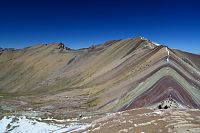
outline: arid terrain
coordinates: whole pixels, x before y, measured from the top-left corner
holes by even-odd
[[[37,127],[45,127],[45,130],[38,128],[38,132],[101,132],[99,133],[134,132],[138,133],[173,132],[192,132],[196,133],[200,132],[200,55],[190,53],[170,48],[164,45],[155,43],[142,37],[137,37],[128,39],[108,41],[102,44],[96,45],[86,48],[76,50],[65,47],[63,43],[41,44],[21,49],[0,49],[0,132],[19,132],[22,127],[16,123],[31,121],[33,123],[40,122]],[[34,127],[27,131],[33,130]]]

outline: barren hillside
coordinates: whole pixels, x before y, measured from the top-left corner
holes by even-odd
[[[200,109],[200,55],[197,55],[170,48],[163,45],[158,45],[142,37],[137,37],[124,40],[112,40],[99,45],[95,45],[87,48],[76,50],[65,48],[64,44],[60,43],[50,44],[42,44],[17,50],[11,49],[1,49],[0,54],[0,113],[28,111],[32,110],[38,111],[40,116],[69,117],[76,117],[79,115],[103,114],[107,112],[114,112],[127,110],[135,108],[168,109],[168,108],[189,109]]]

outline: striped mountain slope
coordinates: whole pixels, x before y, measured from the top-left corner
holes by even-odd
[[[74,103],[84,110],[91,110],[99,113],[103,112],[125,110],[135,108],[147,107],[158,108],[200,108],[200,55],[189,53],[174,49],[169,48],[163,45],[158,46],[149,40],[142,37],[137,37],[124,40],[117,40],[109,41],[103,44],[92,46],[88,48],[76,50],[66,49],[60,44],[43,44],[18,50],[6,51],[1,51],[0,58],[0,94],[3,98],[2,101],[8,101],[12,97],[24,102],[27,106],[23,108],[30,107],[39,108],[49,106],[53,104],[64,107],[69,108],[66,97],[71,97],[73,102],[80,99],[80,102]],[[35,105],[38,101],[42,101],[40,105]],[[56,109],[58,106],[54,106],[50,109]],[[29,97],[29,101],[28,99],[21,97]]]

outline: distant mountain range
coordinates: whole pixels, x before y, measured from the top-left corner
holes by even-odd
[[[0,49],[0,92],[1,100],[0,104],[2,109],[6,110],[7,106],[11,110],[27,110],[29,108],[42,111],[49,111],[53,113],[59,112],[65,114],[67,109],[68,112],[77,113],[83,112],[87,113],[92,111],[97,113],[108,112],[112,112],[136,108],[149,107],[162,109],[173,108],[200,108],[200,55],[185,52],[154,43],[149,40],[142,37],[137,37],[124,40],[114,40],[105,42],[104,44],[91,46],[92,47],[76,50],[66,48],[63,43],[47,44],[43,44],[18,50],[12,49]]]

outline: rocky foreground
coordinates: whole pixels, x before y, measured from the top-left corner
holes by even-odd
[[[195,133],[200,132],[200,111],[198,110],[161,110],[141,109],[134,109],[126,111],[110,114],[106,116],[96,120],[92,122],[92,126],[85,130],[81,131],[100,133],[107,133],[105,132],[114,133],[123,133],[127,132],[132,133],[157,133],[162,132],[175,133]]]
[[[98,133],[140,133],[157,133],[161,132],[170,133],[200,133],[200,110],[194,109],[171,109],[165,110],[163,109],[161,110],[145,109],[139,108],[141,109],[133,109],[121,112],[113,113],[109,113],[102,115],[95,115],[86,117],[82,117],[69,119],[63,119],[45,118],[26,116],[20,116],[16,117],[12,116],[3,117],[0,121],[0,132],[12,132],[10,133],[19,132],[41,132],[48,133],[46,132],[58,133],[65,132],[69,133],[76,132],[93,133],[91,132]]]

